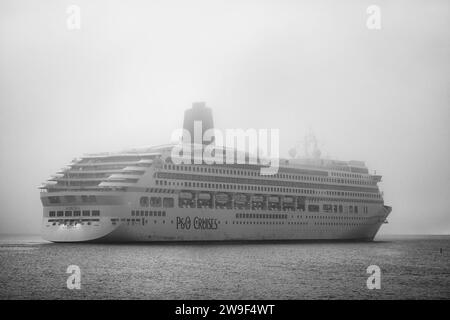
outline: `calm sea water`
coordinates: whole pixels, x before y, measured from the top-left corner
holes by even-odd
[[[450,236],[401,236],[381,237],[372,243],[279,243],[127,244],[56,244],[45,242],[38,237],[22,236],[0,236],[0,299],[317,299],[450,299]],[[381,268],[381,290],[368,290],[366,284],[367,277],[366,268],[375,264]],[[66,282],[69,275],[66,271],[69,265],[78,265],[81,270],[81,290],[67,290]]]

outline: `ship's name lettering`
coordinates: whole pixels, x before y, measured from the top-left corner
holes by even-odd
[[[217,219],[211,218],[195,217],[191,220],[192,219],[188,216],[184,218],[182,217],[177,217],[176,220],[176,227],[177,229],[186,230],[195,229],[200,230],[217,229],[218,227]]]

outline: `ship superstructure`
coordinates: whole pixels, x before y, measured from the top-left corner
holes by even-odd
[[[274,175],[260,175],[262,163],[223,164],[189,163],[181,164],[173,158],[172,149],[178,145],[171,144],[155,147],[131,149],[123,152],[86,155],[76,159],[41,186],[41,200],[43,204],[42,234],[46,240],[57,242],[100,241],[182,241],[237,240],[372,240],[392,209],[385,205],[378,184],[382,180],[380,175],[370,174],[364,163],[359,161],[343,161],[320,159],[280,159],[278,173]],[[197,111],[205,106],[196,106]]]

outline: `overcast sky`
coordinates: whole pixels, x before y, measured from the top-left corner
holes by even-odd
[[[183,112],[194,101],[205,101],[212,107],[216,128],[279,128],[283,156],[311,130],[315,133],[324,156],[344,160],[364,160],[370,168],[383,176],[382,188],[386,204],[394,206],[388,225],[382,226],[381,233],[450,233],[450,4],[448,0],[335,1],[253,0],[225,1],[207,0],[121,1],[1,0],[0,5],[0,171],[0,233],[39,233],[42,213],[37,186],[74,158],[88,152],[113,151],[134,146],[168,143],[172,131],[182,125]],[[68,30],[66,8],[73,3],[81,8],[81,30]],[[381,30],[368,30],[366,8],[373,3],[381,8]]]

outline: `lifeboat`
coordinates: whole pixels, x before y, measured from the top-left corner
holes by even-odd
[[[204,192],[200,192],[198,195],[198,206],[201,207],[212,207],[212,203],[211,199],[212,197],[210,193]]]
[[[234,198],[236,204],[246,204],[248,200],[247,196],[243,194],[236,194]]]
[[[228,202],[229,202],[229,195],[225,193],[219,193],[217,194],[216,194],[215,198],[217,203],[224,204]]]
[[[264,196],[262,195],[255,195],[252,197],[252,201],[258,203],[264,202]]]
[[[193,198],[193,194],[190,192],[180,192],[179,197],[181,199],[189,200]]]
[[[293,197],[287,196],[285,198],[284,196],[283,203],[286,205],[292,205],[294,201]]]
[[[280,200],[279,196],[269,196],[268,201],[270,203],[279,203],[280,201]]]
[[[211,198],[211,194],[209,193],[199,193],[198,196],[198,200],[202,200],[209,201]]]
[[[283,207],[284,209],[293,210],[294,208],[294,198],[290,196],[285,196],[283,199]]]

